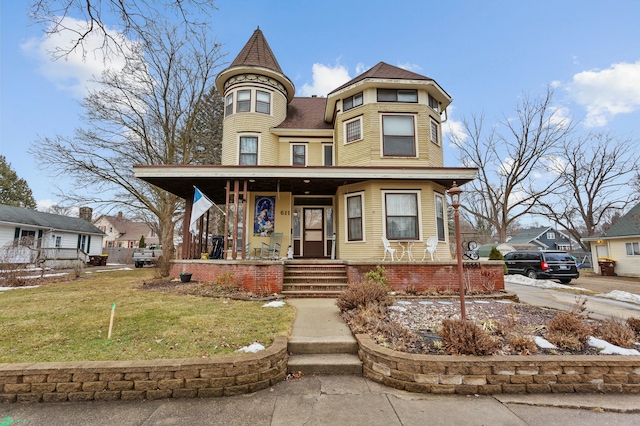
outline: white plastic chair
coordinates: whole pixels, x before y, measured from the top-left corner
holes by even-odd
[[[432,262],[434,259],[434,253],[436,252],[438,241],[437,237],[433,236],[427,239],[426,243],[426,247],[424,250],[422,261],[424,261],[426,257],[427,252],[429,252]]]
[[[397,249],[391,247],[391,245],[387,238],[386,239],[383,235],[382,240],[384,247],[384,256],[382,260],[383,262],[386,258],[387,253],[389,253],[391,257],[391,260],[394,261],[394,255],[397,251]]]

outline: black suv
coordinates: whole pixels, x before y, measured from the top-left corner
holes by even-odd
[[[514,251],[505,255],[504,260],[507,267],[508,274],[517,274],[524,275],[532,279],[556,279],[565,284],[579,277],[579,272],[575,260],[569,253],[562,251],[532,251]]]

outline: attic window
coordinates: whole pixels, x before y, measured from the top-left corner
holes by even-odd
[[[377,102],[394,102],[417,103],[418,101],[417,90],[386,89],[377,89]]]
[[[439,112],[439,102],[434,98],[430,95],[429,94],[428,99],[429,105],[434,111]]]
[[[258,90],[256,93],[256,107],[255,105],[256,112],[270,114],[270,110],[271,98],[270,93]]]
[[[242,90],[237,92],[237,101],[236,112],[249,112],[251,103],[251,90]]]
[[[363,93],[361,92],[359,93],[354,95],[350,97],[343,99],[343,111],[346,111],[361,105],[363,104]]]
[[[233,94],[229,94],[226,98],[225,103],[225,116],[228,116],[233,114]]]

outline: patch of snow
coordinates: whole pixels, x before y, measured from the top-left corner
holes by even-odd
[[[421,301],[417,303],[420,303],[418,304],[425,305],[433,305],[433,302],[427,301]]]
[[[618,290],[614,290],[610,292],[605,294],[598,294],[597,297],[600,297],[612,299],[620,301],[633,303],[640,304],[640,295],[627,292]]]
[[[399,306],[389,306],[388,308],[389,310],[393,310],[402,312],[406,312],[407,310],[406,308]]]
[[[513,302],[509,300],[496,300],[496,303],[507,304],[512,304]]]
[[[249,345],[237,350],[236,352],[252,353],[256,353],[265,349],[265,347],[261,344],[257,342],[252,343],[254,344]]]
[[[285,302],[281,301],[273,301],[263,305],[262,307],[281,307],[285,305]]]
[[[452,302],[444,301],[439,301],[438,304],[443,305],[450,305],[454,304]]]
[[[535,280],[522,275],[513,274],[504,276],[504,281],[510,283],[530,286],[542,288],[550,288],[569,289],[590,292],[590,290],[584,288],[560,284],[550,280],[535,279]]]
[[[410,305],[413,303],[409,301],[398,301],[397,304],[400,305]]]
[[[478,300],[474,301],[474,303],[479,304],[487,304],[491,303],[489,301],[481,300]]]
[[[557,347],[545,339],[539,336],[532,336],[537,346],[543,349],[556,349]]]
[[[114,271],[129,271],[134,269],[127,267],[123,267],[121,268],[110,269],[100,270],[91,271],[97,273],[98,273]],[[87,273],[89,273],[88,271]]]
[[[26,276],[19,277],[17,278],[24,279],[35,279],[43,277],[52,277],[68,275],[68,273],[56,273],[54,274],[45,274],[41,276],[42,275]]]
[[[598,348],[602,354],[630,355],[640,355],[639,351],[635,349],[629,349],[620,347],[609,343],[603,340],[599,339],[589,336],[587,343],[590,346]]]
[[[0,291],[5,291],[17,289],[30,289],[40,287],[38,286],[22,286],[18,287],[0,287]]]

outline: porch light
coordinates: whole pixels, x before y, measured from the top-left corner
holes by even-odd
[[[454,209],[455,230],[456,238],[456,249],[458,269],[459,290],[461,311],[461,317],[463,321],[466,320],[466,311],[464,295],[465,287],[464,289],[463,274],[462,251],[460,229],[459,211],[458,210],[460,206],[460,195],[463,191],[458,186],[454,180],[452,186],[448,191],[451,198],[451,204]]]
[[[306,184],[310,183],[310,180],[308,179],[306,179],[302,181]]]

